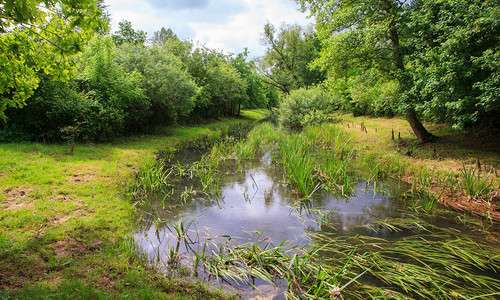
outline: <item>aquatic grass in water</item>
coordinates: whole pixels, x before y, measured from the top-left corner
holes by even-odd
[[[469,240],[456,237],[443,233],[439,233],[409,236],[394,242],[377,238],[360,236],[356,237],[341,237],[326,233],[314,233],[311,238],[319,243],[326,243],[323,249],[326,265],[335,265],[341,263],[338,259],[346,256],[345,252],[356,246],[361,255],[355,254],[350,270],[354,273],[344,275],[348,278],[367,270],[369,277],[363,277],[342,293],[349,299],[372,297],[376,299],[416,297],[420,299],[455,298],[471,299],[479,296],[483,299],[494,299],[500,295],[500,281],[493,276],[487,276],[487,272],[500,273],[500,255],[492,249],[487,249]],[[410,224],[405,224],[403,228],[394,230],[408,230]],[[395,224],[390,227],[398,228],[402,224]],[[421,226],[414,229],[421,230]]]
[[[162,190],[169,186],[168,179],[172,171],[168,169],[164,160],[160,159],[149,159],[143,164],[139,170],[136,175],[137,179],[136,183],[134,187],[135,191],[146,192],[157,192]]]
[[[320,163],[321,172],[325,186],[331,190],[336,191],[340,191],[342,195],[346,196],[351,194],[354,191],[353,188],[351,176],[348,174],[348,170],[351,163],[352,156],[345,156],[344,159],[339,159],[335,153],[334,153],[324,149],[318,152],[318,158],[321,158],[322,163]]]
[[[279,150],[283,165],[286,172],[286,177],[293,187],[298,193],[306,198],[310,197],[317,188],[320,183],[316,175],[316,170],[314,160],[312,159],[308,149],[306,141],[300,136],[296,134],[283,136],[279,143]]]
[[[306,250],[306,246],[299,247],[291,246],[284,239],[277,247],[270,243],[266,239],[261,237],[264,232],[257,233],[257,241],[230,248],[227,244],[219,243],[216,249],[205,261],[206,267],[214,277],[230,283],[245,282],[253,286],[256,279],[273,284],[280,280],[285,280],[287,284],[286,297],[290,299],[309,297],[320,298],[329,298],[333,290],[340,292],[357,279],[364,275],[364,271],[350,280],[343,280],[344,275],[351,264],[351,257],[347,258],[343,263],[340,270],[334,270],[321,265],[313,258],[323,249],[312,247]]]

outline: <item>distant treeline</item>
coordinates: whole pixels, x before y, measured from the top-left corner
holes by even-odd
[[[169,30],[163,29],[155,33],[153,41],[147,41],[144,32],[134,30],[129,21],[120,22],[120,30],[113,35],[95,35],[85,49],[74,58],[76,75],[69,80],[57,80],[41,71],[37,75],[40,81],[33,95],[26,100],[26,105],[21,108],[11,108],[4,111],[7,119],[0,127],[0,141],[39,141],[54,142],[68,138],[86,141],[103,142],[128,134],[152,132],[160,126],[198,122],[202,120],[239,115],[241,108],[265,108],[276,104],[278,100],[277,92],[263,83],[252,61],[247,61],[247,53],[229,55],[201,46],[195,47],[190,41],[181,41]]]
[[[0,25],[0,63],[4,66],[0,75],[0,117],[7,121],[0,125],[0,141],[37,140],[58,141],[69,136],[80,140],[101,142],[130,133],[150,132],[159,126],[189,123],[226,116],[238,115],[242,108],[279,107],[281,124],[286,127],[300,128],[327,121],[332,112],[347,112],[355,115],[388,116],[405,115],[417,137],[423,142],[434,139],[422,124],[423,120],[445,123],[459,130],[478,127],[498,129],[500,125],[500,0],[422,0],[402,1],[398,0],[328,1],[297,0],[303,11],[314,15],[315,27],[282,24],[278,29],[271,23],[265,24],[261,42],[267,47],[265,55],[253,61],[247,61],[248,53],[226,54],[181,40],[168,28],[155,32],[152,40],[147,40],[145,32],[133,29],[130,22],[122,21],[117,32],[110,35],[104,25],[96,29],[95,24],[107,24],[102,1],[85,0],[97,12],[87,27],[83,27],[77,8],[65,12],[76,19],[72,26],[80,31],[56,27],[62,22],[48,22],[46,32],[39,26],[26,30],[32,14],[25,16],[25,27],[13,27],[19,18]],[[56,19],[65,13],[61,12],[50,19],[39,17],[39,22]],[[49,32],[64,32],[52,37]]]

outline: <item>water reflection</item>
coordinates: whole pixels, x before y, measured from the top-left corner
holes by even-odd
[[[171,197],[172,205],[166,204],[165,210],[157,206],[153,215],[162,222],[154,222],[146,218],[141,231],[136,234],[138,244],[153,258],[157,258],[158,254],[167,256],[169,247],[175,247],[178,241],[168,224],[186,220],[193,221],[187,232],[195,244],[210,240],[223,242],[230,237],[230,244],[239,244],[254,241],[258,233],[265,232],[262,236],[269,243],[278,244],[286,238],[292,245],[302,245],[309,242],[308,233],[317,231],[336,232],[343,235],[354,235],[359,234],[386,237],[387,231],[374,228],[372,224],[389,217],[398,216],[402,213],[397,202],[364,182],[360,182],[356,187],[357,193],[347,198],[325,193],[319,193],[307,201],[298,201],[298,197],[284,186],[282,174],[273,165],[269,156],[265,155],[262,160],[241,171],[235,166],[226,170],[222,180],[222,197],[217,202],[207,196],[194,198],[182,205],[178,205],[178,193]],[[194,184],[194,180],[183,180],[180,186],[174,188],[180,191]],[[183,245],[179,248],[189,257],[189,249]]]

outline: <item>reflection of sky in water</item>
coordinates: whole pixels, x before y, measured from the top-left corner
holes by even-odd
[[[218,203],[194,200],[183,206],[176,207],[174,211],[164,211],[156,212],[163,221],[170,220],[177,222],[181,220],[195,220],[193,224],[189,235],[193,240],[204,241],[210,238],[220,236],[214,241],[223,242],[228,238],[220,238],[221,235],[231,236],[231,244],[242,244],[255,241],[257,235],[255,231],[265,231],[261,238],[267,238],[266,243],[278,244],[286,238],[293,246],[308,243],[307,232],[320,230],[319,219],[323,215],[332,210],[328,217],[328,226],[322,226],[321,230],[335,231],[341,234],[365,234],[376,235],[381,233],[366,227],[374,222],[385,218],[391,215],[397,214],[397,210],[386,197],[361,184],[357,188],[357,193],[348,199],[339,198],[332,195],[316,195],[314,199],[304,206],[292,205],[297,197],[289,192],[279,184],[281,178],[279,174],[274,174],[273,168],[263,168],[259,167],[240,173],[236,172],[228,175],[224,180],[228,183],[222,186],[223,200]],[[156,233],[154,223],[150,222],[143,232],[136,235],[142,249],[153,256],[159,252],[166,256],[169,247],[174,247],[178,241],[165,226]],[[186,248],[182,244],[180,250],[186,252]],[[196,245],[191,247],[198,249]]]

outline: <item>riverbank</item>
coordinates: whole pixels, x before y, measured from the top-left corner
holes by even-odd
[[[210,291],[204,284],[179,281],[159,274],[154,270],[144,266],[134,253],[134,245],[128,237],[134,232],[135,220],[135,209],[126,189],[134,179],[134,174],[142,162],[155,156],[156,152],[174,148],[178,145],[207,136],[220,134],[219,128],[242,122],[253,122],[267,115],[265,110],[244,111],[241,117],[199,126],[168,128],[158,135],[129,137],[112,144],[95,144],[76,145],[74,153],[70,153],[70,145],[47,145],[35,143],[0,144],[0,298],[30,298],[34,297],[63,298],[170,298],[223,298],[221,291]]]
[[[350,134],[360,156],[367,158],[375,164],[381,164],[381,172],[396,173],[399,178],[406,182],[419,188],[423,185],[441,204],[454,209],[485,217],[491,220],[500,220],[500,180],[498,176],[500,164],[500,142],[498,138],[478,133],[461,133],[439,124],[425,124],[432,134],[438,137],[437,142],[433,143],[420,144],[415,136],[406,120],[399,118],[380,118],[354,117],[350,115],[337,115],[333,119],[344,130]]]

